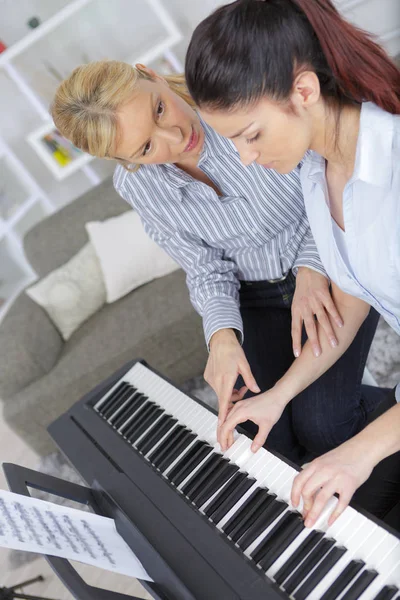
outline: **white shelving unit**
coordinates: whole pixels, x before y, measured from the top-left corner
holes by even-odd
[[[22,243],[23,235],[35,224],[49,214],[55,210],[49,199],[26,169],[22,163],[6,144],[0,140],[0,302],[0,320],[16,297],[24,287],[35,279],[35,275],[24,255]]]
[[[54,127],[49,112],[49,107],[60,80],[68,76],[75,67],[86,62],[104,59],[123,60],[132,64],[139,62],[157,68],[161,62],[170,64],[171,70],[178,71],[183,68],[172,49],[182,40],[182,35],[161,0],[35,0],[34,10],[38,10],[42,22],[38,27],[21,36],[22,29],[8,42],[9,46],[0,56],[0,77],[16,99],[15,105],[24,107],[27,126],[16,120],[18,135],[12,130],[12,144],[0,140],[0,321],[14,299],[26,285],[36,278],[24,255],[22,241],[25,234],[32,226],[103,179],[110,171],[110,161],[100,161],[84,153],[64,166],[60,166],[43,143],[43,136],[53,131]],[[16,5],[8,0],[9,8],[0,5],[0,15]],[[7,128],[8,121],[3,122],[3,127]],[[11,114],[14,107],[7,107]]]
[[[88,154],[62,167],[55,161],[50,152],[41,141],[41,136],[53,129],[48,108],[60,79],[65,77],[77,66],[85,62],[109,58],[135,63],[151,64],[165,56],[176,70],[183,68],[171,50],[182,38],[182,34],[160,0],[73,0],[39,26],[0,55],[0,64],[15,85],[26,98],[41,120],[41,125],[27,136],[28,141],[56,179],[61,180],[81,169],[93,184],[99,183],[100,179],[96,171],[89,166],[93,159]],[[39,78],[37,64],[41,65]],[[59,39],[66,43],[57,43]],[[49,59],[49,47],[52,53]]]

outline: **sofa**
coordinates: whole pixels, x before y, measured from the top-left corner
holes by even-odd
[[[201,320],[191,305],[182,269],[141,286],[114,303],[106,304],[90,318],[65,342],[45,311],[22,292],[13,304],[0,324],[0,394],[5,422],[39,455],[46,455],[54,450],[53,442],[47,432],[47,426],[87,392],[131,359],[140,357],[178,384],[203,373],[207,357]],[[130,208],[114,191],[111,178],[35,226],[24,237],[25,255],[40,279],[69,260],[88,242],[85,222],[96,220],[101,221],[120,214]]]

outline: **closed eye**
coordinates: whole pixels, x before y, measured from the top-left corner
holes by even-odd
[[[246,143],[249,144],[256,142],[260,137],[260,133],[257,133],[254,137],[246,140]]]

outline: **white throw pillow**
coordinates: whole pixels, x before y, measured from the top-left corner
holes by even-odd
[[[161,277],[178,269],[176,262],[146,234],[138,214],[133,209],[102,222],[90,222],[85,225],[91,242],[97,254],[102,271],[106,289],[108,303],[112,303],[136,288],[154,279]]]
[[[104,305],[106,300],[106,292],[101,270],[97,256],[92,244],[87,243],[71,260],[26,290],[27,295],[44,309],[59,330],[64,340],[67,341],[78,327]]]

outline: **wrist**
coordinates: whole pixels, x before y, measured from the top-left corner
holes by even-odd
[[[234,330],[225,328],[226,329],[221,329],[217,331],[211,336],[209,344],[211,350],[216,344],[225,343],[234,343],[239,344],[236,334]]]
[[[291,388],[289,383],[283,379],[277,382],[272,389],[274,394],[277,398],[277,402],[284,408],[293,398],[296,394],[292,392]]]

